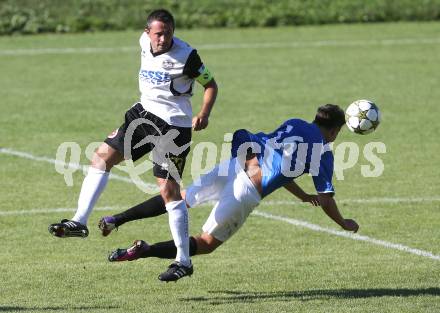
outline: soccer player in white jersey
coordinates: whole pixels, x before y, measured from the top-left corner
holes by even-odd
[[[78,201],[78,208],[73,218],[49,225],[49,232],[58,237],[88,237],[87,221],[95,204],[107,183],[110,170],[125,159],[137,160],[151,151],[155,162],[153,172],[159,186],[161,195],[169,215],[169,221],[177,248],[176,262],[190,272],[192,267],[189,257],[189,240],[179,240],[188,236],[187,209],[180,192],[179,182],[183,171],[191,140],[191,129],[198,131],[207,127],[210,113],[215,101],[218,88],[213,76],[202,62],[196,50],[188,44],[174,36],[175,25],[173,16],[166,9],[154,10],[148,17],[145,30],[140,38],[141,54],[141,64],[139,74],[139,87],[141,94],[140,102],[136,103],[126,112],[124,123],[105,139],[104,143],[95,151],[88,173],[84,180]],[[195,80],[204,87],[203,102],[200,112],[193,118],[190,100]],[[163,142],[162,138],[169,138],[170,142]],[[159,162],[154,156],[160,155]]]
[[[203,227],[203,233],[198,236],[190,237],[190,255],[210,253],[231,237],[244,223],[249,215],[262,199],[277,189],[283,187],[304,202],[308,202],[315,206],[320,205],[326,214],[345,230],[357,232],[359,226],[354,220],[343,218],[333,197],[335,192],[332,182],[334,158],[328,145],[335,140],[341,128],[345,123],[345,113],[338,106],[329,104],[318,108],[314,121],[310,123],[299,119],[289,119],[270,134],[261,133],[253,134],[243,129],[235,132],[232,143],[232,158],[219,164],[212,170],[193,183],[187,190],[181,192],[189,208],[208,201],[217,201]],[[109,261],[130,261],[145,257],[173,258],[176,253],[176,248],[173,241],[162,242],[150,245],[141,240],[136,240],[132,246],[126,249],[117,249],[110,254]],[[165,212],[165,208],[159,199],[155,197],[137,206],[138,212],[142,209],[146,212],[144,217],[156,216]],[[294,179],[308,172],[312,177],[318,195],[308,194],[295,183]],[[160,275],[159,279],[165,281],[175,281],[185,276],[190,275],[194,272],[170,267],[168,271]],[[128,221],[129,215],[115,215],[116,227]],[[115,227],[106,229],[106,236]]]

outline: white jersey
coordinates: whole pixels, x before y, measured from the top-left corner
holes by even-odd
[[[149,36],[144,32],[140,37],[141,55],[141,65],[139,73],[139,87],[141,94],[141,103],[145,110],[159,117],[171,125],[182,127],[192,127],[192,109],[190,99],[193,93],[193,88],[195,79],[203,69],[203,65],[196,51],[189,45],[178,38],[174,37],[172,46],[170,50],[161,54],[152,54]]]

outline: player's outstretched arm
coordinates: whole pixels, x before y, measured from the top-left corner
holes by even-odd
[[[344,219],[341,214],[334,199],[331,194],[325,193],[319,193],[318,196],[319,202],[321,206],[324,211],[328,216],[345,230],[350,231],[357,232],[360,226],[354,220],[350,219]]]
[[[298,186],[293,180],[285,185],[284,184],[284,188],[301,200],[303,202],[308,202],[315,206],[318,206],[319,204],[318,196],[316,195],[308,194],[299,186]]]
[[[195,116],[192,121],[192,128],[196,131],[202,130],[208,126],[209,118],[210,113],[217,97],[218,89],[216,81],[212,79],[204,86],[205,90],[204,89],[203,102],[200,112]]]

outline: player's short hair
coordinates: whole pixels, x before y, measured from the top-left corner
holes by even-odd
[[[320,106],[317,110],[315,118],[313,122],[319,126],[328,129],[338,128],[342,127],[345,123],[345,114],[343,110],[339,106],[332,104],[325,104],[327,105]]]
[[[175,27],[175,23],[173,15],[168,11],[164,9],[158,9],[153,11],[148,15],[146,23],[146,28],[150,30],[151,23],[154,21],[159,21],[172,27],[172,28],[174,32]]]

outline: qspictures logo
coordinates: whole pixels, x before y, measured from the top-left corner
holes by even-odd
[[[354,142],[342,142],[336,145],[324,145],[317,143],[310,145],[303,142],[303,138],[295,136],[286,138],[281,143],[275,140],[269,141],[262,147],[253,147],[255,153],[264,153],[264,163],[269,164],[276,153],[281,153],[282,157],[281,164],[281,171],[284,176],[293,178],[302,174],[308,165],[308,175],[319,175],[321,157],[327,152],[331,150],[334,156],[334,177],[338,180],[344,180],[344,173],[359,164],[361,175],[366,178],[373,178],[381,176],[385,169],[385,164],[379,155],[387,153],[386,146],[383,142],[370,142],[362,146]],[[181,183],[181,162],[174,157],[186,150],[191,143],[179,147],[174,141],[179,134],[177,130],[173,129],[164,134],[152,123],[145,119],[137,119],[132,122],[127,129],[124,139],[124,155],[126,159],[124,163],[115,167],[129,176],[127,178],[146,194],[154,194],[158,192],[158,187],[148,182],[153,175],[153,169],[155,165],[168,172],[168,176]],[[193,146],[191,158],[185,162],[190,165],[191,180],[196,181],[200,176],[213,168],[220,162],[231,158],[232,134],[227,132],[223,137],[225,141],[219,146],[211,142],[200,142]],[[83,151],[77,143],[71,142],[64,142],[58,148],[56,157],[57,161],[55,167],[56,171],[64,176],[64,180],[68,186],[73,186],[73,174],[80,168],[79,161]],[[134,149],[147,145],[153,145],[152,151],[135,163],[131,159],[131,139],[137,127],[142,125],[146,124],[156,128],[156,134],[147,136],[137,143],[133,148]],[[95,142],[88,145],[84,151],[87,158],[91,160],[96,149],[101,143]],[[242,155],[251,145],[244,143],[238,149]],[[308,151],[312,152],[310,162],[307,161]],[[228,175],[228,171],[220,171],[219,175]],[[88,173],[84,166],[84,174]],[[66,168],[65,164],[73,165]]]

